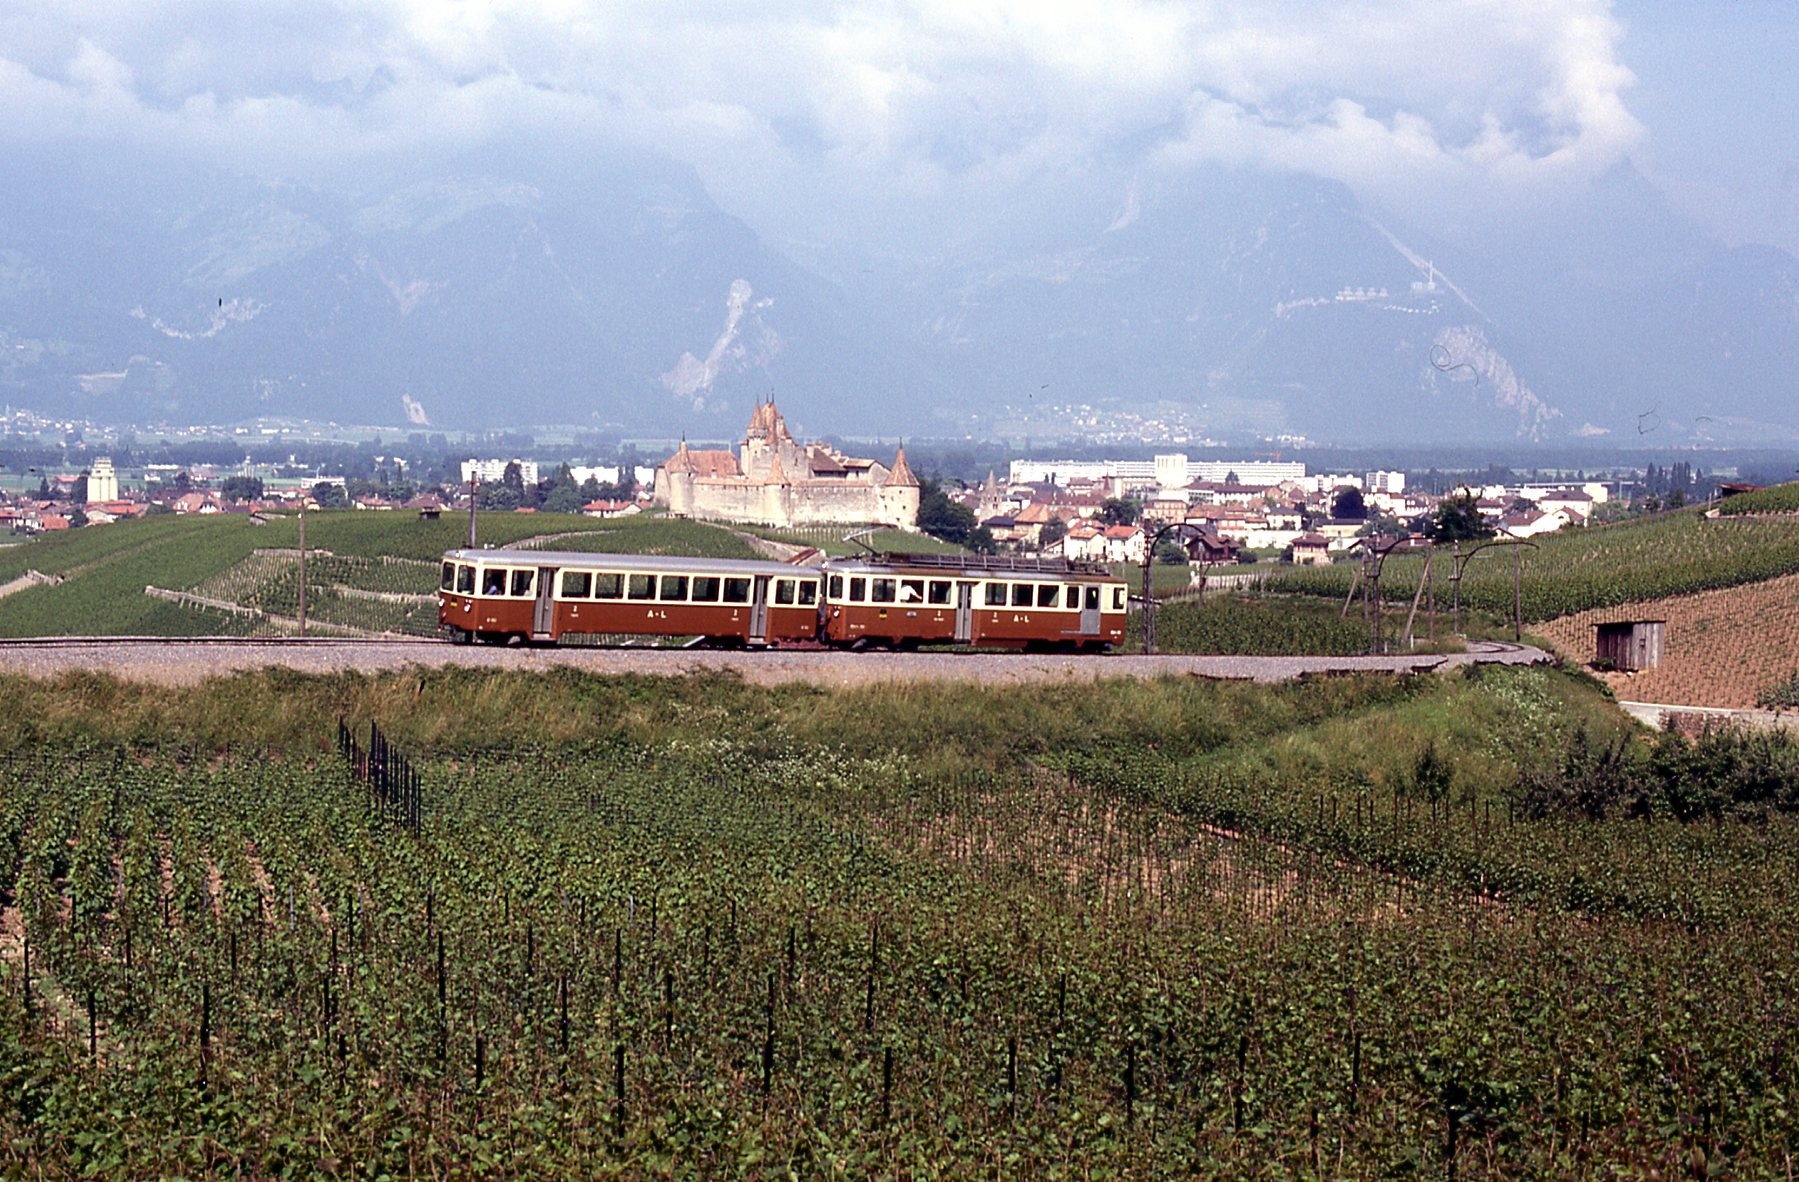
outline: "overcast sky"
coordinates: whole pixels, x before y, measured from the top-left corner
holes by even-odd
[[[309,178],[394,153],[420,153],[527,132],[595,146],[623,140],[690,162],[723,206],[777,237],[835,239],[876,249],[885,217],[930,219],[973,202],[1001,202],[1062,175],[1105,176],[1125,195],[1135,183],[1176,178],[1199,162],[1254,162],[1335,177],[1384,206],[1486,200],[1524,203],[1630,160],[1727,241],[1769,241],[1799,252],[1798,5],[1791,0],[1335,0],[1112,0],[1088,5],[1047,0],[889,0],[836,6],[807,0],[624,0],[8,0],[0,9],[0,137],[102,145],[117,140],[200,153],[261,172]]]

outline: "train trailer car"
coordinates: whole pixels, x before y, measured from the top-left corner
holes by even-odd
[[[821,640],[832,645],[907,647],[923,644],[1102,651],[1124,641],[1128,585],[1099,563],[990,556],[878,554],[826,561]]]
[[[761,646],[816,640],[822,579],[818,571],[777,562],[499,549],[446,551],[442,561],[439,595],[439,629],[458,642],[555,642],[577,633],[699,637],[714,642]]]

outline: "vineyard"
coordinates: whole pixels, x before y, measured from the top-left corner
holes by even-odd
[[[1717,510],[1722,516],[1769,513],[1790,513],[1799,512],[1799,481],[1760,489],[1754,492],[1726,498],[1718,503]]]
[[[1663,658],[1658,668],[1632,673],[1600,673],[1615,692],[1627,700],[1698,706],[1752,709],[1764,703],[1764,696],[1799,673],[1799,574],[1736,588],[1660,600],[1650,604],[1589,611],[1551,621],[1536,630],[1570,660],[1583,663],[1594,660],[1594,624],[1644,617],[1666,619]]]
[[[1358,618],[1344,619],[1335,607],[1297,596],[1270,598],[1247,597],[1223,592],[1212,592],[1200,599],[1179,600],[1158,606],[1156,630],[1157,650],[1162,652],[1238,655],[1356,655],[1369,650],[1369,627]],[[1128,623],[1126,647],[1140,648],[1142,641],[1141,614],[1133,614]]]
[[[1522,554],[1522,609],[1525,622],[1539,622],[1590,610],[1738,586],[1799,572],[1799,518],[1706,518],[1695,510],[1636,522],[1563,530],[1533,539],[1538,548]],[[1513,605],[1512,557],[1498,546],[1473,558],[1459,589],[1463,608],[1509,619]],[[1357,565],[1352,562],[1322,567],[1288,568],[1271,577],[1270,585],[1280,590],[1343,600],[1349,591]],[[1386,561],[1381,580],[1382,596],[1389,600],[1412,599],[1424,570],[1422,557],[1395,558]],[[1438,551],[1432,580],[1440,609],[1451,604],[1451,564],[1448,551]]]
[[[980,689],[768,690],[720,681],[421,674],[377,680],[262,674],[175,694],[100,683],[9,685],[26,714],[0,722],[0,862],[8,903],[0,949],[0,1155],[6,1173],[60,1176],[1006,1176],[1659,1176],[1785,1178],[1798,1132],[1792,1026],[1799,759],[1786,762],[1786,802],[1695,826],[1668,819],[1543,817],[1514,807],[1519,766],[1548,752],[1634,742],[1579,681],[1538,669],[1262,688],[1197,684],[1052,688],[999,701]],[[410,761],[405,796],[372,791],[370,762],[339,742],[333,705],[366,737],[370,710]],[[241,703],[236,722],[207,709],[214,700]]]

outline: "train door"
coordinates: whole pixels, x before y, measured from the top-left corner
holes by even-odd
[[[1079,631],[1082,636],[1099,636],[1101,629],[1101,598],[1102,590],[1100,586],[1088,584],[1082,588],[1082,594]]]
[[[972,643],[972,610],[974,583],[963,581],[956,584],[956,610],[954,630],[954,641],[961,643]]]
[[[533,639],[553,639],[554,617],[554,591],[558,568],[542,567],[538,569],[537,589],[533,617]]]
[[[765,643],[767,632],[769,581],[768,576],[757,576],[754,581],[754,585],[748,641],[752,643]]]

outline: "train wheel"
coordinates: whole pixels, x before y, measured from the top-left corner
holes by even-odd
[[[450,626],[450,639],[453,644],[460,645],[467,645],[473,643],[474,635],[471,630]]]

